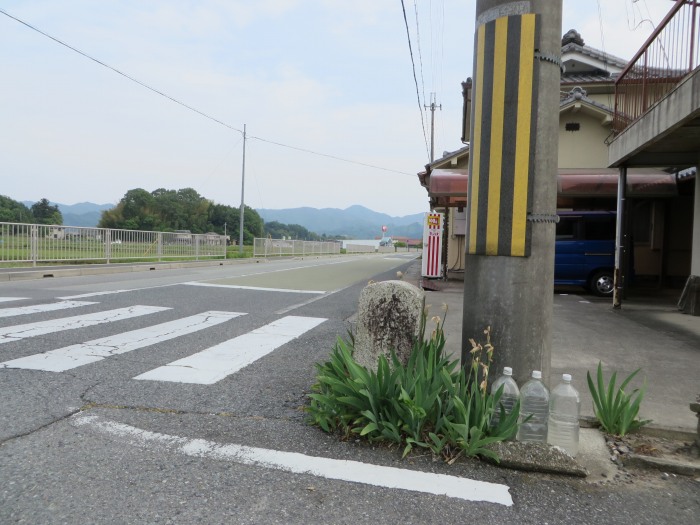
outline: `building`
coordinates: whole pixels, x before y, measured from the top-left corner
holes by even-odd
[[[562,67],[560,107],[557,208],[573,210],[616,210],[618,169],[608,167],[608,144],[613,137],[615,80],[627,64],[624,60],[587,46],[578,31],[570,30],[562,37],[561,57]],[[626,228],[629,234],[630,254],[626,267],[633,268],[628,284],[682,285],[690,273],[692,238],[691,231],[695,174],[690,170],[678,175],[662,168],[633,168],[628,171],[628,212]],[[445,242],[444,267],[448,277],[455,277],[464,271],[466,220],[465,212],[469,161],[469,145],[452,152],[446,152],[442,157],[427,165],[425,171],[418,174],[420,183],[428,192],[431,209],[447,213]],[[463,82],[464,118],[462,141],[466,142],[472,81]]]

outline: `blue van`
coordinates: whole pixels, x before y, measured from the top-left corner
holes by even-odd
[[[616,213],[605,211],[560,211],[556,231],[554,285],[571,285],[587,287],[596,296],[612,296],[614,288]]]

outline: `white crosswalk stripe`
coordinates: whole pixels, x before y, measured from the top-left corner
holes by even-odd
[[[0,297],[0,303],[4,302],[8,302],[20,300],[25,300],[29,298],[21,297]]]
[[[178,360],[135,377],[135,379],[199,384],[213,384],[236,372],[324,322],[326,318],[287,316],[255,330],[185,358]]]
[[[40,370],[54,372],[61,372],[99,361],[111,356],[121,354],[146,347],[184,335],[208,328],[246,314],[235,312],[209,311],[188,317],[152,326],[94,340],[50,351],[45,353],[32,355],[0,363],[1,368],[16,368]]]
[[[194,354],[141,374],[132,379],[180,383],[201,384],[208,385],[213,384],[235,373],[324,322],[325,318],[287,316]],[[182,336],[207,329],[246,314],[242,312],[208,311],[187,317],[39,353],[0,362],[0,370],[22,369],[52,372],[62,372],[103,360],[107,358],[147,347]],[[0,344],[20,341],[34,337],[62,331],[84,328],[164,311],[172,309],[167,307],[135,305],[134,306],[81,315],[0,328]],[[59,302],[32,306],[0,309],[0,318],[16,315],[32,314],[91,305],[98,303],[67,300]]]
[[[31,323],[0,328],[0,344],[21,340],[27,338],[68,330],[82,328],[150,314],[171,309],[166,307],[134,305],[134,306],[71,317]]]
[[[96,304],[95,302],[75,301],[60,301],[62,302],[35,305],[0,309],[0,318],[32,314],[47,312],[80,307]]]

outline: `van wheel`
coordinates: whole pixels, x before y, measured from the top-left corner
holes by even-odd
[[[612,296],[614,289],[614,277],[612,271],[608,270],[601,270],[594,273],[589,282],[589,289],[594,295],[602,297]]]

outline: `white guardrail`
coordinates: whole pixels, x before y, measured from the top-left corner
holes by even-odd
[[[325,242],[277,239],[265,238],[254,238],[254,246],[253,257],[297,256],[320,255],[327,255],[340,254],[343,242],[337,241],[329,241]],[[412,248],[404,247],[398,248],[394,246],[379,246],[364,244],[345,243],[345,254],[410,252]],[[413,251],[420,250],[414,247]]]
[[[224,258],[226,253],[226,237],[218,234],[194,234],[183,232],[163,232],[30,224],[0,222],[0,263],[33,263],[94,260],[107,262],[138,259],[163,260],[185,258],[193,259],[208,258]]]
[[[254,244],[253,257],[293,256],[324,255],[340,254],[341,243],[337,242],[306,241],[263,238],[254,238]]]

